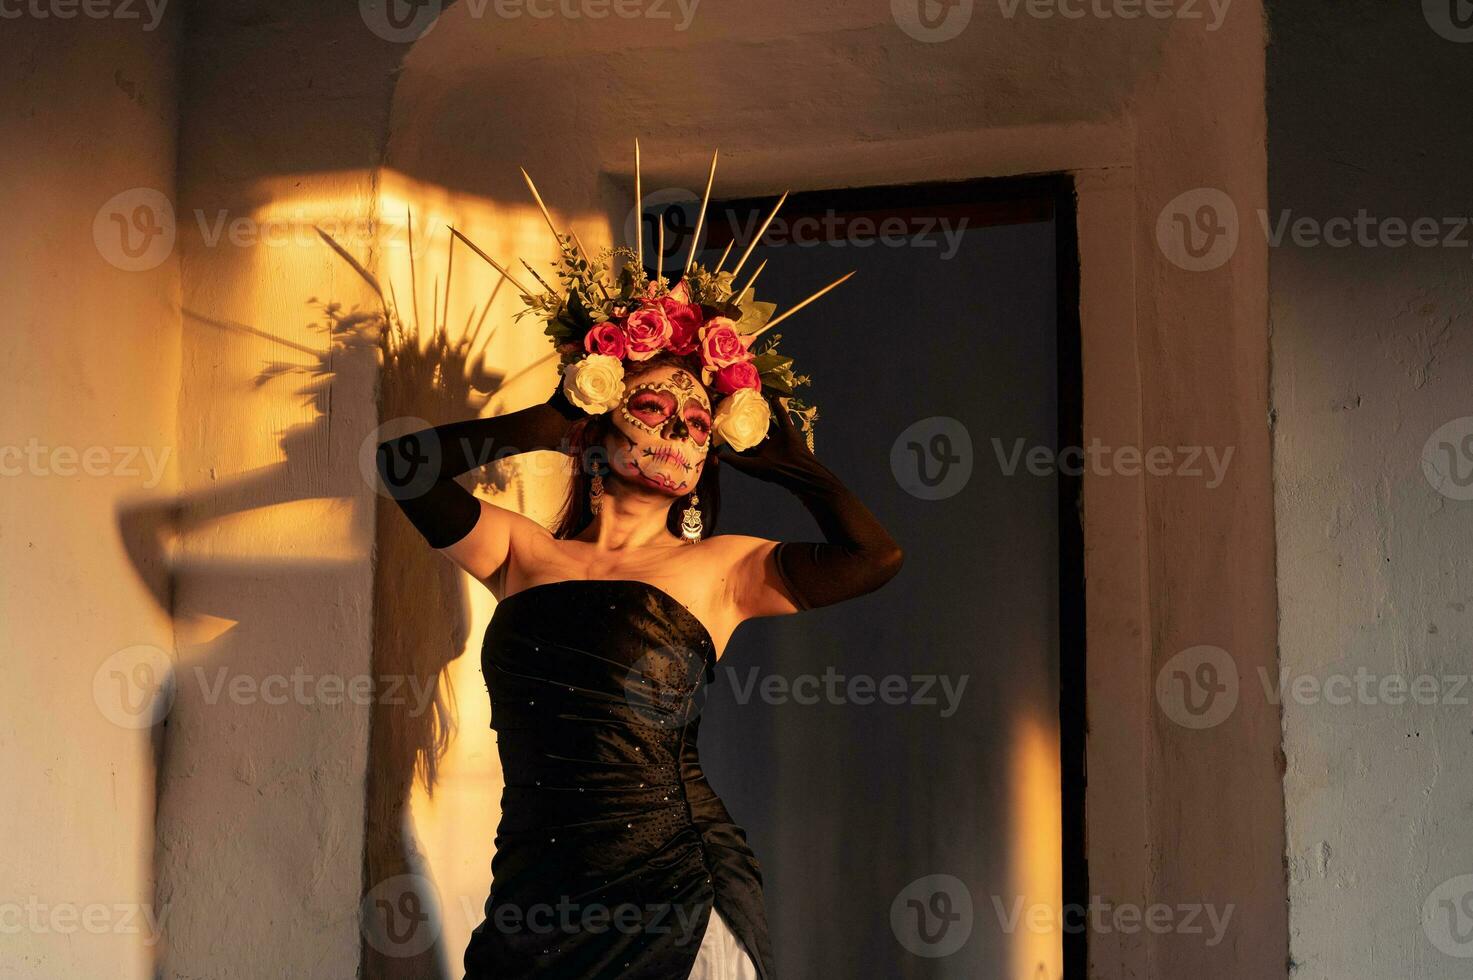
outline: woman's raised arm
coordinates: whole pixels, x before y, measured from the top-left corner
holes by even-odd
[[[459,421],[416,431],[378,444],[377,465],[380,481],[409,520],[429,544],[478,577],[485,578],[506,560],[511,527],[521,516],[485,503],[453,478],[493,460],[529,451],[564,448],[572,423],[586,415],[571,404],[559,387],[547,402],[504,415]]]
[[[792,604],[801,610],[829,605],[876,590],[896,575],[904,562],[901,548],[863,502],[811,453],[787,410],[777,398],[769,395],[778,429],[754,448],[742,454],[725,449],[720,459],[738,470],[784,487],[796,495],[818,522],[824,542],[782,542],[770,551],[779,582],[770,582],[772,576],[762,575],[745,590],[748,616],[771,615],[791,611],[774,592],[780,586]]]

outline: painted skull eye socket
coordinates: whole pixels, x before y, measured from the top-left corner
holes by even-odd
[[[698,445],[705,445],[709,438],[712,424],[711,414],[701,404],[693,400],[686,406],[683,416],[692,441]]]
[[[668,390],[649,388],[636,391],[630,398],[627,405],[627,410],[634,419],[648,427],[655,429],[660,427],[676,413],[676,395]]]

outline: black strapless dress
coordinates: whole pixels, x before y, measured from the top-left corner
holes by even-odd
[[[638,978],[686,980],[715,906],[750,953],[763,980],[774,977],[759,865],[745,837],[703,775],[697,753],[699,714],[706,685],[714,679],[715,649],[707,629],[685,606],[652,584],[630,580],[576,580],[533,586],[500,601],[484,638],[482,661],[505,783],[485,919],[473,932],[463,960],[469,980],[525,978]]]

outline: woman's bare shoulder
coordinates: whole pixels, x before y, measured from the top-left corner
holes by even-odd
[[[773,556],[780,542],[757,536],[735,534],[714,536],[707,541],[717,549],[710,552],[714,563],[720,566],[720,578],[726,603],[737,615],[738,620],[796,612],[798,607],[785,593],[781,580],[781,573]]]
[[[710,548],[713,555],[724,555],[734,560],[746,556],[760,554],[776,546],[779,542],[758,536],[739,534],[715,534],[703,541],[701,546]]]
[[[705,539],[700,547],[704,553],[699,556],[703,565],[725,583],[728,589],[742,587],[744,583],[767,578],[772,554],[779,542],[758,536],[738,534],[718,534]]]
[[[518,512],[478,497],[481,510],[480,518],[470,534],[441,552],[485,585],[499,598],[505,593],[504,585],[510,564],[526,564],[529,557],[544,551],[554,545],[552,533],[540,523]]]
[[[514,533],[527,536],[532,539],[543,540],[555,540],[552,531],[546,526],[538,521],[519,512],[508,508],[500,508],[510,516],[509,520]]]

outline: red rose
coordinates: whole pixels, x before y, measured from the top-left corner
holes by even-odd
[[[621,360],[626,356],[627,342],[624,333],[617,324],[607,321],[595,326],[586,333],[584,341],[584,349],[589,353],[604,354]]]
[[[728,365],[714,374],[714,387],[723,394],[730,394],[740,389],[749,388],[758,391],[762,390],[759,373],[754,364],[749,360]]]
[[[667,346],[669,350],[676,354],[687,355],[695,351],[699,341],[699,331],[704,319],[699,304],[683,302],[672,295],[660,299],[659,304],[671,324],[671,337]]]
[[[672,331],[671,322],[658,305],[646,305],[637,309],[627,317],[623,329],[627,344],[627,358],[637,361],[647,360],[669,344]]]
[[[699,332],[701,357],[706,370],[714,372],[733,364],[750,359],[745,340],[736,332],[734,320],[724,317],[715,317],[705,323]]]

